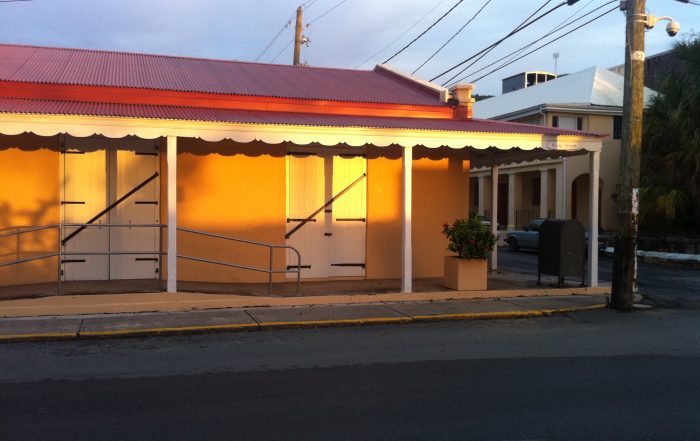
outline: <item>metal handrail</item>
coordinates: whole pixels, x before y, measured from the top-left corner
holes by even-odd
[[[49,224],[49,225],[30,227],[19,227],[15,232],[0,234],[0,238],[17,236],[17,258],[13,261],[0,263],[0,267],[5,267],[48,258],[57,257],[57,295],[60,295],[61,291],[61,260],[60,256],[61,224]],[[19,239],[21,234],[23,234],[52,229],[57,228],[58,237],[57,250],[55,253],[50,253],[23,259],[18,258],[20,254],[19,247]]]
[[[237,264],[230,262],[200,258],[200,257],[182,255],[178,254],[178,258],[232,267],[259,272],[263,272],[268,273],[268,295],[272,295],[273,278],[273,274],[282,273],[296,273],[296,295],[299,295],[300,282],[301,260],[300,253],[294,247],[287,245],[279,245],[249,240],[186,228],[178,228],[177,231],[180,231],[203,236],[232,241],[258,246],[268,247],[269,251],[269,265],[267,269]],[[274,270],[274,266],[273,253],[274,249],[288,249],[294,252],[297,257],[296,269]]]
[[[4,233],[0,234],[0,238],[12,236],[38,231],[45,230],[53,228],[58,228],[62,224],[49,224],[49,225],[33,227],[11,227],[14,228],[23,228],[25,229],[15,231],[8,233]]]
[[[30,257],[32,258],[17,259],[13,261],[9,262],[4,262],[0,263],[0,267],[2,267],[14,265],[28,262],[38,260],[54,257],[58,256],[61,254],[59,253],[51,253],[49,254],[43,254],[38,256]]]
[[[8,237],[56,228],[58,231],[57,252],[0,263],[0,267],[5,267],[42,259],[57,257],[57,294],[61,295],[61,270],[62,256],[119,255],[159,255],[159,268],[158,273],[162,284],[162,257],[168,253],[163,252],[163,229],[168,227],[164,224],[107,224],[85,223],[64,223],[33,227],[22,227],[23,229],[7,233],[0,234],[0,238]],[[78,251],[70,252],[61,250],[62,243],[61,238],[64,234],[64,228],[103,228],[159,228],[159,251],[90,251],[82,252]],[[259,272],[268,273],[268,294],[272,295],[273,274],[284,273],[296,273],[296,295],[299,295],[300,282],[301,260],[299,251],[292,246],[272,244],[216,234],[203,231],[185,228],[177,228],[178,231],[258,246],[268,247],[269,251],[269,265],[267,269],[228,262],[177,254],[178,258],[220,265]],[[289,249],[296,254],[297,260],[295,269],[274,270],[274,249]]]
[[[160,278],[159,287],[162,285],[162,257],[165,253],[162,250],[162,229],[167,226],[163,224],[106,224],[84,223],[59,223],[33,227],[22,227],[16,231],[0,234],[0,239],[6,237],[17,236],[28,233],[56,228],[58,231],[57,252],[20,259],[18,258],[12,261],[0,263],[0,267],[5,267],[48,258],[57,257],[57,294],[60,295],[62,291],[61,268],[62,260],[62,256],[119,255],[156,255],[160,256],[158,273]],[[102,228],[102,227],[111,228],[111,227],[138,228],[160,228],[159,251],[91,251],[83,252],[77,251],[73,252],[61,251],[61,247],[62,243],[61,238],[64,234],[64,228]]]

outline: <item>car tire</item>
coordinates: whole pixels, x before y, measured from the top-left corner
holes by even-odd
[[[512,252],[518,251],[519,247],[517,241],[518,240],[513,237],[509,237],[511,238],[508,238],[508,247],[509,251],[514,251]]]

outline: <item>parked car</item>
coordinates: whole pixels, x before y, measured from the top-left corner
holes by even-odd
[[[519,230],[508,232],[507,239],[508,247],[510,251],[517,251],[522,248],[538,250],[539,246],[539,231],[542,224],[546,219],[541,218],[539,219],[535,219],[521,230]],[[604,252],[608,243],[608,235],[603,232],[599,232],[598,248],[599,252]],[[587,230],[585,234],[586,242],[586,251],[588,248],[588,243],[589,233]]]
[[[508,247],[510,251],[517,251],[521,248],[525,248],[537,250],[539,245],[539,230],[542,224],[547,219],[535,219],[521,230],[517,230],[508,232],[507,239]]]

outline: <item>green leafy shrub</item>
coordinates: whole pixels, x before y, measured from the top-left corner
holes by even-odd
[[[472,213],[468,219],[458,219],[451,225],[443,224],[443,233],[449,241],[448,250],[457,253],[458,257],[462,259],[486,259],[488,252],[492,250],[496,242],[496,236],[490,231],[488,226],[484,225],[479,217]]]

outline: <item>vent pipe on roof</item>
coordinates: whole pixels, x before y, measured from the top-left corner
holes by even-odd
[[[472,96],[474,85],[469,83],[464,83],[462,84],[456,84],[449,89],[451,98],[448,100],[448,104],[454,109],[454,113],[453,117],[456,119],[472,119],[472,104],[475,100]]]

